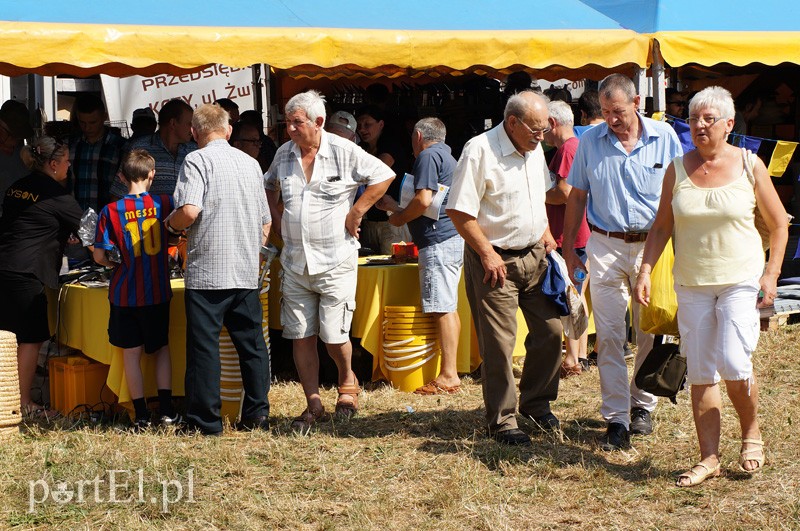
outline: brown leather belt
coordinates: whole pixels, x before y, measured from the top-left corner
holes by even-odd
[[[612,232],[601,229],[591,224],[588,224],[592,231],[593,231],[611,238],[620,239],[627,243],[634,243],[643,242],[646,240],[648,232]]]

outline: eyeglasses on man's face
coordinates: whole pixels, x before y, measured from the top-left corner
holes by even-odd
[[[249,143],[255,145],[260,145],[262,144],[262,140],[260,138],[256,139],[251,139],[241,138],[237,141],[244,143]]]
[[[517,121],[523,125],[532,136],[542,136],[550,132],[552,129],[551,127],[547,127],[543,129],[533,129],[524,122],[521,118],[517,118]]]

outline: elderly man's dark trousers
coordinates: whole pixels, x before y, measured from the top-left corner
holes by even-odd
[[[185,295],[187,326],[185,391],[187,403],[187,421],[190,426],[208,434],[218,433],[222,431],[220,387],[220,372],[219,339],[222,326],[225,326],[238,353],[244,394],[242,409],[242,419],[248,419],[269,415],[268,393],[270,382],[270,370],[269,355],[262,331],[262,308],[257,289],[239,289],[203,290],[187,289]]]
[[[464,263],[466,289],[477,334],[480,353],[482,357],[482,383],[488,430],[492,433],[517,428],[516,411],[517,404],[515,384],[512,367],[512,358],[517,332],[517,308],[521,310],[530,332],[525,342],[526,355],[519,387],[520,393],[519,411],[526,415],[536,417],[550,413],[550,402],[557,398],[561,357],[562,327],[557,308],[540,290],[548,264],[544,247],[538,243],[527,254],[511,253],[500,253],[508,270],[503,288],[483,283],[484,271],[479,255],[467,245]]]

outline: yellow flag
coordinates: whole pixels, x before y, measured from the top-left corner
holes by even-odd
[[[796,142],[778,141],[772,155],[768,168],[767,167],[769,174],[773,177],[778,177],[782,176],[786,169],[798,144]]]

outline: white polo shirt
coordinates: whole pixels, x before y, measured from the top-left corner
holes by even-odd
[[[533,245],[540,240],[548,224],[545,206],[545,194],[550,185],[549,173],[541,146],[524,154],[518,152],[505,131],[502,124],[470,140],[465,146],[456,168],[446,209],[459,211],[476,218],[478,224],[492,245],[504,249],[522,249]]]

